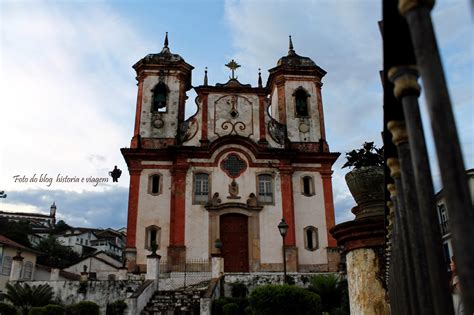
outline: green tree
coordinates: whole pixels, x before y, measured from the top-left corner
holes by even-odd
[[[46,284],[35,286],[31,286],[27,283],[22,284],[18,283],[13,284],[7,283],[6,288],[7,292],[3,297],[9,301],[19,309],[22,314],[27,315],[31,307],[39,307],[47,305],[53,302],[54,294],[51,287]]]
[[[61,244],[56,238],[52,236],[48,236],[40,241],[36,247],[36,249],[42,253],[38,258],[38,263],[53,267],[62,268],[66,266],[79,260],[80,256],[70,248]]]
[[[333,274],[328,274],[326,275],[320,275],[312,277],[310,281],[309,290],[317,294],[321,297],[322,311],[324,312],[328,312],[331,314],[345,314],[345,313],[349,314],[347,280],[342,280],[337,276]]]
[[[65,231],[71,227],[65,222],[66,221],[60,220],[55,224],[53,231],[53,233],[60,233]]]
[[[22,221],[16,222],[18,221],[9,220],[5,218],[0,218],[0,228],[1,234],[14,241],[24,246],[31,247],[30,242],[27,235],[32,233],[32,229],[28,221]]]

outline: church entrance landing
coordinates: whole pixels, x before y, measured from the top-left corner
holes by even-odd
[[[244,215],[235,213],[220,215],[220,235],[222,243],[221,253],[222,253],[224,260],[224,272],[249,272],[248,232],[248,217]]]

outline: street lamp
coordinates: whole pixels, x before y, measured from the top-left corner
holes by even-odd
[[[286,251],[285,244],[284,240],[287,233],[289,227],[287,223],[285,221],[283,217],[281,221],[278,225],[278,228],[280,233],[282,237],[283,243],[283,257],[284,275],[284,282],[286,285]]]

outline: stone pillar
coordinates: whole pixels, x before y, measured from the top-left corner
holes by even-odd
[[[127,280],[128,276],[128,269],[126,267],[123,267],[119,268],[117,276],[117,280]]]
[[[89,275],[89,273],[87,272],[81,272],[80,275],[80,280],[81,282],[85,282],[88,281]]]
[[[17,281],[21,279],[21,275],[23,264],[23,259],[24,259],[21,255],[21,251],[18,251],[16,256],[13,257],[12,262],[12,266],[9,280],[12,281]]]
[[[347,277],[349,289],[349,298],[351,314],[377,315],[390,313],[389,306],[387,302],[387,294],[383,284],[383,258],[380,256],[384,248],[385,237],[384,222],[384,215],[379,215],[343,223],[335,226],[331,231],[339,246],[343,246],[346,255]]]
[[[57,281],[59,280],[60,270],[59,268],[51,268],[50,277],[50,281]]]
[[[158,280],[159,278],[160,266],[160,262],[161,256],[155,253],[153,253],[147,256],[147,269],[145,279],[148,280]]]
[[[224,258],[219,254],[213,254],[211,255],[212,273],[212,278],[218,278],[223,275],[224,271]]]
[[[125,251],[126,269],[127,267],[128,272],[138,272],[136,261],[137,252],[135,247],[131,248],[126,248]]]
[[[298,272],[298,248],[295,246],[291,246],[285,245],[285,250],[286,264],[287,272]]]

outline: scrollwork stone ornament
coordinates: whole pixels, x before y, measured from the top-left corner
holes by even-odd
[[[273,119],[269,121],[268,126],[268,130],[270,135],[273,140],[279,144],[284,144],[286,139],[286,134],[287,134],[286,130],[286,126],[278,122],[274,119]]]

